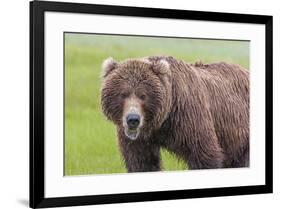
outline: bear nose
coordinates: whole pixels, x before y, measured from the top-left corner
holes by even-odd
[[[128,126],[130,129],[134,129],[137,128],[140,123],[140,116],[137,114],[129,114],[126,119],[127,121]]]

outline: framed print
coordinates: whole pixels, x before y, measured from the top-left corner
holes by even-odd
[[[30,207],[35,208],[160,200],[268,193],[273,192],[272,155],[272,16],[147,8],[38,1],[32,1],[30,5]]]

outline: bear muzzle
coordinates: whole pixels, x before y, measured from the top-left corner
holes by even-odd
[[[140,123],[140,115],[136,114],[128,114],[126,118],[126,122],[129,129],[129,130],[133,130],[137,129]]]
[[[133,113],[129,113],[126,117],[126,121],[124,125],[124,128],[125,134],[128,138],[132,140],[136,140],[138,138],[140,131],[141,120],[141,116],[139,114]]]

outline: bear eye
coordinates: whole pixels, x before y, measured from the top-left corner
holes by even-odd
[[[146,96],[147,95],[144,94],[140,95],[140,99],[143,100],[147,99],[146,98]]]
[[[121,93],[120,96],[123,100],[124,99],[129,95],[125,93]]]

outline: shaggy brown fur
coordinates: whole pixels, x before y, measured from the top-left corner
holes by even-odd
[[[107,60],[104,64],[104,72],[101,101],[103,110],[106,116],[116,124],[118,133],[119,144],[128,172],[155,171],[161,170],[160,147],[164,148],[186,161],[190,169],[198,169],[232,167],[244,167],[249,166],[249,72],[238,65],[223,63],[217,63],[205,65],[200,62],[194,65],[179,61],[171,57],[148,57],[140,59],[131,59],[118,63],[111,59]],[[131,140],[124,133],[123,111],[125,100],[133,96],[139,99],[142,110],[143,124],[136,140]]]

